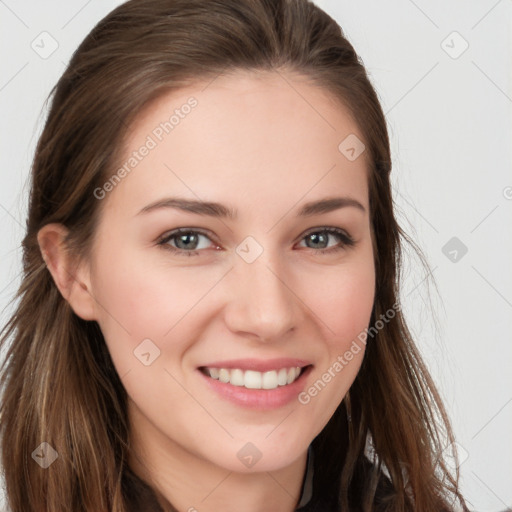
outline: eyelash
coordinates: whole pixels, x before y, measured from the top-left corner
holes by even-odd
[[[301,240],[301,241],[311,235],[321,233],[326,233],[337,236],[341,240],[341,244],[337,246],[323,249],[313,250],[322,254],[329,254],[337,252],[346,248],[347,247],[353,247],[355,243],[354,239],[344,231],[338,228],[328,227],[324,228],[316,228],[306,233]],[[188,251],[172,247],[168,242],[180,235],[185,234],[199,234],[204,236],[211,240],[209,235],[201,230],[197,230],[184,228],[179,228],[165,235],[157,241],[157,245],[180,256],[188,256],[188,257],[197,255],[204,249],[198,250],[194,250]]]

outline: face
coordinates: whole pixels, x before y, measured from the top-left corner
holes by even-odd
[[[368,325],[374,299],[374,269],[365,155],[352,159],[338,147],[347,136],[363,138],[346,109],[321,89],[292,74],[238,72],[158,98],[140,115],[129,133],[122,168],[97,194],[103,210],[89,263],[90,291],[95,300],[95,314],[116,368],[129,396],[129,412],[133,429],[167,453],[187,452],[201,460],[238,472],[275,470],[295,461],[327,423],[357,375],[365,351],[361,342],[355,351],[353,342]],[[342,198],[320,206],[320,200]]]

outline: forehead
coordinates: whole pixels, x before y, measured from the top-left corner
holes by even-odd
[[[150,201],[166,194],[221,201],[235,205],[242,201],[248,208],[265,203],[291,206],[302,198],[309,199],[336,193],[353,195],[367,207],[367,171],[365,151],[358,159],[349,160],[339,146],[352,137],[363,140],[362,134],[347,108],[324,89],[310,83],[304,77],[284,72],[254,72],[238,71],[162,95],[146,107],[131,126],[125,144],[125,150],[119,166],[125,166],[124,178],[110,195],[109,202],[123,202],[128,207],[141,208]]]

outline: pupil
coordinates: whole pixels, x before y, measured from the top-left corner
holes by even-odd
[[[185,248],[190,247],[190,244],[187,245],[187,244],[186,240],[192,238],[196,237],[196,235],[189,233],[190,234],[185,234],[181,235],[178,239],[179,242],[185,242],[185,243],[184,247],[178,247],[181,248]],[[193,246],[193,243],[192,244]]]
[[[313,235],[310,235],[314,242],[314,243],[318,243],[320,241],[321,244],[321,240],[318,239],[325,238],[324,235],[315,234],[311,234]],[[324,241],[325,243],[325,240]]]

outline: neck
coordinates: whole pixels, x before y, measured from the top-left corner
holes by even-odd
[[[133,471],[155,488],[157,497],[164,511],[170,510],[168,502],[181,512],[215,512],[219,510],[226,512],[267,512],[271,510],[294,512],[299,502],[303,480],[306,469],[307,451],[303,453],[291,464],[278,470],[246,473],[235,472],[217,465],[187,450],[167,437],[138,412],[137,408],[130,404],[131,448],[129,464]]]

